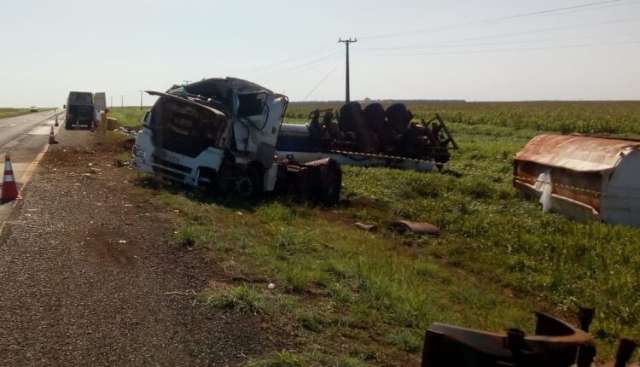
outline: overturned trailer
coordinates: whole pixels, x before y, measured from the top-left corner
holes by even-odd
[[[380,103],[372,103],[363,108],[359,103],[353,102],[342,106],[338,112],[331,110],[314,110],[309,116],[309,121],[306,125],[284,124],[280,131],[277,147],[278,155],[290,156],[300,161],[308,161],[328,156],[343,164],[365,166],[380,166],[421,171],[429,171],[436,167],[440,168],[450,160],[449,148],[458,148],[456,143],[440,116],[436,115],[429,121],[412,122],[414,116],[404,104],[394,104],[385,109]]]
[[[513,185],[527,195],[539,198],[545,211],[551,210],[562,213],[574,219],[596,219],[609,223],[630,225],[640,227],[640,141],[576,135],[541,135],[532,139],[515,157]]]

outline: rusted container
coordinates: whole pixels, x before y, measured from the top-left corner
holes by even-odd
[[[514,187],[531,196],[539,197],[545,211],[551,210],[562,213],[574,219],[596,219],[610,223],[631,225],[640,227],[640,140],[617,139],[576,135],[557,135],[545,134],[533,138],[514,158]]]

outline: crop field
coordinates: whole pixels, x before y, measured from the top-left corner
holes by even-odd
[[[0,118],[5,118],[17,116],[29,113],[30,111],[29,109],[23,108],[0,108]]]
[[[640,135],[640,102],[630,101],[610,102],[446,102],[404,101],[414,113],[416,119],[427,118],[438,112],[446,121],[470,125],[487,125],[543,131],[555,131],[567,133],[624,134]],[[287,117],[292,118],[306,118],[311,110],[318,108],[336,108],[340,106],[340,102],[305,103],[294,103],[289,107]],[[383,101],[385,105],[391,104]]]
[[[254,366],[338,365],[342,366],[415,364],[419,359],[425,330],[434,321],[497,331],[516,326],[532,333],[534,311],[543,310],[575,322],[577,306],[595,307],[597,311],[592,329],[601,358],[611,358],[619,336],[640,338],[640,230],[592,222],[577,223],[555,214],[543,214],[537,203],[523,200],[511,186],[513,155],[531,138],[543,131],[578,132],[640,136],[640,102],[412,103],[408,104],[418,119],[438,112],[444,117],[460,146],[443,172],[425,174],[398,170],[344,167],[343,202],[335,208],[314,207],[282,199],[270,198],[243,204],[230,199],[215,199],[175,188],[160,190],[142,183],[139,190],[182,214],[176,233],[176,242],[211,250],[231,278],[244,280],[215,287],[199,295],[198,300],[211,306],[213,312],[243,312],[262,315],[292,344],[287,350],[254,360]],[[398,234],[387,229],[386,223],[397,218],[429,222],[441,227],[442,235],[437,238]],[[314,108],[330,108],[330,103],[291,103],[287,117],[292,121],[300,121]],[[367,233],[353,226],[355,222],[375,224],[379,230]],[[118,115],[134,124],[141,117],[132,112]],[[272,281],[276,289],[266,287]]]

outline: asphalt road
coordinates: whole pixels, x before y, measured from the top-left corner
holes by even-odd
[[[52,127],[55,123],[55,116],[61,112],[52,110],[3,119],[0,119],[0,158],[4,167],[5,153],[10,153],[14,176],[20,192],[37,168],[38,162],[48,147],[49,135]],[[3,224],[10,214],[12,203],[0,205],[0,231],[3,227]],[[54,128],[55,134],[60,127]],[[62,119],[60,119],[60,126],[62,126]]]
[[[17,147],[22,139],[27,136],[30,131],[37,127],[42,126],[56,113],[60,111],[46,111],[8,118],[0,119],[0,147],[4,150],[6,150],[5,146],[13,147]]]

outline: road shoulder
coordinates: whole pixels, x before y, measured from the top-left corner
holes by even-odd
[[[264,340],[259,317],[212,311],[195,297],[216,276],[217,264],[201,253],[178,246],[173,239],[173,213],[145,197],[136,196],[133,183],[138,175],[128,167],[118,167],[114,160],[126,151],[127,146],[120,143],[94,144],[92,133],[76,131],[62,133],[60,144],[51,148],[9,221],[0,244],[0,325],[0,352],[6,365],[235,365],[254,355],[260,355],[269,341]]]

